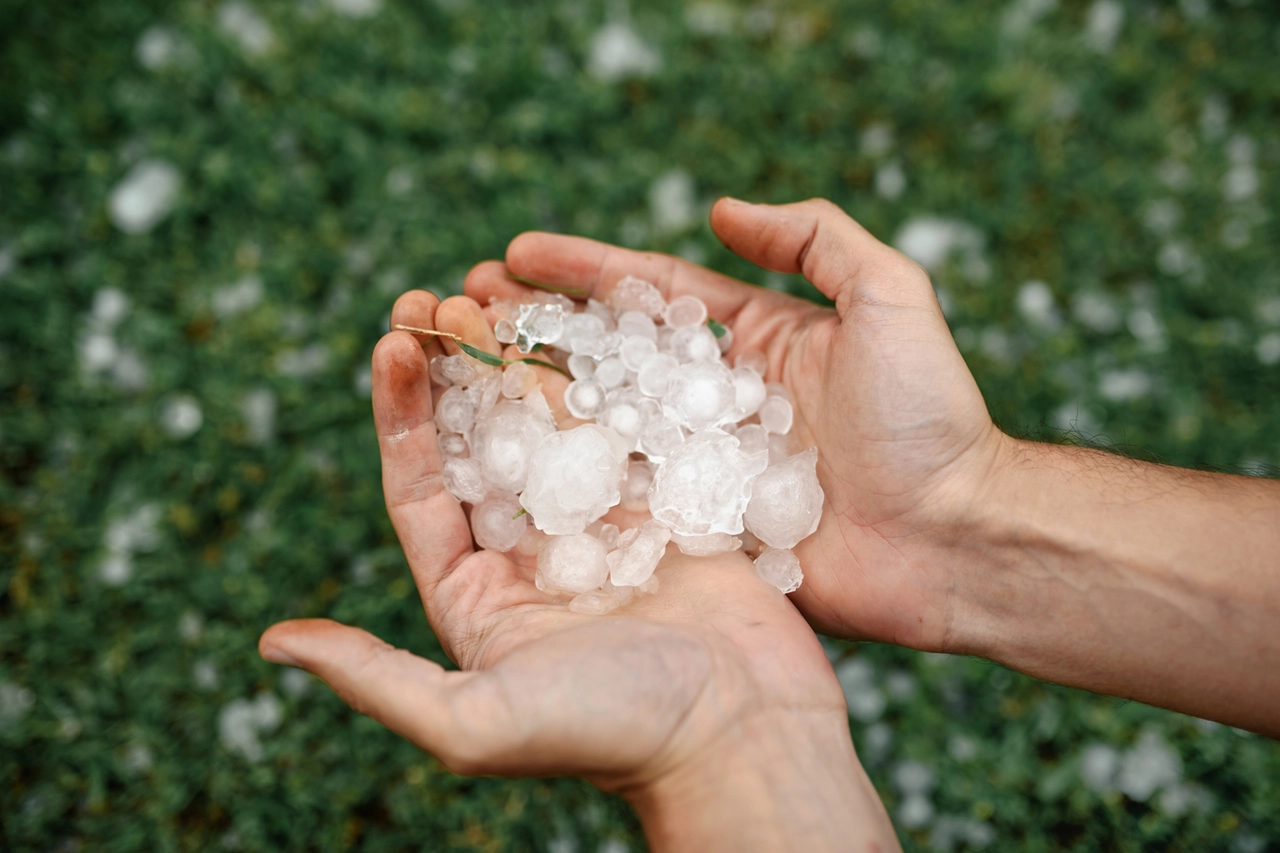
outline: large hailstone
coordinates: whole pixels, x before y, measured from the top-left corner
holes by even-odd
[[[526,401],[504,399],[493,406],[489,413],[476,421],[471,437],[472,457],[478,461],[485,481],[490,488],[516,493],[524,489],[530,466],[531,457],[545,438],[556,432],[556,425],[549,412]]]
[[[695,434],[673,451],[657,469],[649,494],[649,506],[654,517],[680,536],[700,536],[713,533],[739,534],[743,531],[743,514],[752,495],[752,482],[767,464],[762,456],[743,453],[736,438],[714,427]]]
[[[614,430],[595,424],[585,424],[571,430],[552,433],[541,442],[528,461],[528,476],[520,504],[529,511],[537,528],[551,535],[578,534],[621,501],[620,484],[628,471],[628,447]]]
[[[756,478],[744,517],[747,528],[770,547],[782,550],[792,548],[815,531],[821,516],[824,494],[816,475],[817,449],[810,448],[768,468]]]

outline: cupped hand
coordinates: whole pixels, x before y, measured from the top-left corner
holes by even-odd
[[[638,796],[709,766],[747,732],[799,730],[834,744],[820,750],[856,769],[842,693],[818,639],[785,597],[757,577],[749,560],[739,552],[695,561],[671,550],[657,571],[661,588],[603,617],[578,614],[534,586],[532,557],[475,550],[463,506],[443,488],[427,359],[441,344],[394,331],[378,343],[373,360],[374,409],[386,502],[432,627],[458,671],[450,671],[356,629],[326,620],[296,620],[274,625],[259,642],[266,659],[304,668],[326,681],[352,706],[428,750],[455,771],[468,774],[585,776],[603,788]],[[438,305],[432,295],[419,291],[402,296],[393,313],[393,323],[456,331],[474,345],[498,346],[484,337],[479,307],[463,297]],[[872,823],[892,835],[881,810]],[[553,394],[555,372],[541,370]]]
[[[783,382],[795,401],[794,449],[819,448],[818,474],[827,498],[818,532],[796,547],[806,579],[791,599],[817,629],[833,634],[892,642],[927,650],[953,650],[954,586],[958,581],[947,570],[944,548],[964,541],[967,508],[980,499],[1006,442],[992,422],[978,388],[953,341],[926,273],[915,263],[877,240],[830,202],[819,200],[776,206],[721,199],[711,211],[711,227],[728,248],[765,269],[802,274],[835,304],[833,309],[735,280],[675,257],[622,249],[579,237],[527,232],[511,242],[504,262],[487,262],[471,270],[464,291],[482,305],[493,297],[519,299],[529,291],[510,276],[569,290],[578,298],[602,298],[626,274],[653,281],[668,299],[691,293],[708,304],[710,316],[733,329],[731,356],[757,349],[768,355],[768,381]]]

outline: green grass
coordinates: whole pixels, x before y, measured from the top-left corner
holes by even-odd
[[[706,205],[721,193],[771,202],[828,196],[886,240],[915,215],[956,216],[982,231],[986,276],[967,275],[963,256],[937,272],[955,332],[997,419],[1010,431],[1056,437],[1074,421],[1086,438],[1185,465],[1262,471],[1280,462],[1280,367],[1267,363],[1267,336],[1280,332],[1280,74],[1280,13],[1266,1],[1129,5],[1114,50],[1098,53],[1085,38],[1088,4],[1065,0],[1016,34],[1006,3],[804,2],[729,8],[729,32],[699,35],[678,3],[631,4],[631,25],[663,60],[652,76],[605,83],[585,73],[591,41],[613,4],[389,0],[370,18],[338,17],[320,0],[257,4],[276,34],[270,51],[250,58],[219,30],[214,2],[0,0],[0,847],[13,850],[402,849],[548,850],[644,843],[626,806],[575,781],[461,780],[328,694],[256,658],[259,631],[283,616],[330,615],[441,661],[381,505],[376,449],[362,376],[395,296],[410,286],[455,293],[470,264],[497,255],[520,230],[546,228],[680,253],[747,280],[804,291],[801,282],[762,274],[724,251],[703,223]],[[888,702],[878,729],[854,720],[854,736],[892,812],[901,806],[892,770],[912,758],[937,773],[936,811],[986,821],[1000,850],[1259,850],[1280,847],[1280,749],[1272,742],[1152,709],[1035,682],[988,663],[864,646]],[[1212,802],[1185,815],[1082,785],[1079,758],[1089,743],[1128,749],[1145,731],[1165,739]],[[149,233],[128,236],[111,225],[106,199],[132,165],[146,156],[171,161],[183,178],[175,210]],[[146,384],[129,391],[81,366],[95,294],[107,287],[127,293],[131,309],[111,334],[147,366]],[[220,710],[266,690],[279,699],[283,716],[256,763],[227,748],[217,735]],[[149,505],[157,508],[156,541],[137,548],[126,584],[103,582],[109,524]],[[648,197],[655,180],[677,169],[693,178],[695,222],[669,231],[655,226]],[[143,31],[167,25],[188,45],[180,62],[149,71],[134,56]],[[262,302],[233,318],[215,313],[213,292],[253,275],[262,281]],[[1040,328],[1016,310],[1026,280],[1047,282],[1062,322]],[[178,393],[198,401],[203,426],[183,440],[164,431],[161,416]],[[246,393],[266,389],[275,405],[274,429],[255,434],[241,409]],[[1081,293],[1104,294],[1120,321],[1089,328],[1072,310]],[[1228,200],[1223,183],[1246,158],[1250,139],[1256,192]],[[899,198],[876,194],[876,173],[896,161],[907,179]],[[891,127],[892,149],[879,156],[863,144],[869,127]],[[927,828],[902,831],[908,849],[930,849]],[[975,755],[959,762],[947,746],[968,737]]]

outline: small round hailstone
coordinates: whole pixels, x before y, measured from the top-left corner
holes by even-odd
[[[442,364],[442,373],[452,385],[465,387],[471,384],[478,376],[477,363],[462,355],[446,356]]]
[[[767,549],[755,561],[756,572],[761,578],[785,594],[796,591],[802,585],[803,575],[799,560],[792,551],[785,549]]]
[[[596,360],[588,356],[578,355],[570,355],[567,364],[570,374],[573,379],[589,379],[593,377],[596,370],[597,364]]]
[[[691,556],[709,556],[733,551],[743,546],[743,539],[723,533],[714,533],[697,536],[686,536],[673,534],[671,539],[683,554]]]
[[[609,568],[606,559],[606,548],[600,540],[584,533],[552,536],[538,555],[536,583],[540,589],[561,591],[578,594],[600,587],[608,577]]]
[[[629,449],[634,449],[646,425],[645,420],[636,404],[638,401],[623,398],[609,401],[599,421],[614,430],[627,444]]]
[[[162,406],[159,418],[161,429],[172,438],[183,439],[195,434],[202,427],[203,417],[200,405],[192,396],[184,394],[175,394],[168,398]]]
[[[516,343],[518,336],[518,331],[514,322],[507,318],[502,318],[497,321],[494,326],[494,334],[499,343],[506,345]]]
[[[478,373],[478,378],[466,388],[466,394],[474,409],[476,421],[481,419],[491,411],[501,397],[502,387],[502,372],[488,369],[487,365],[484,370]]]
[[[682,363],[701,361],[719,361],[720,355],[719,345],[713,333],[704,325],[679,328],[672,335],[669,346],[670,352]]]
[[[767,390],[759,374],[747,367],[741,366],[735,367],[732,372],[735,389],[735,408],[734,413],[738,420],[742,420],[756,413],[767,397]]]
[[[471,514],[471,526],[476,543],[482,548],[502,552],[510,551],[520,542],[528,525],[527,517],[516,495],[510,492],[494,491],[488,494],[481,503],[474,507]]]
[[[432,358],[429,363],[429,374],[432,382],[438,385],[447,387],[451,385],[451,381],[445,373],[443,367],[447,357],[440,355]]]
[[[769,435],[763,427],[757,424],[748,424],[738,428],[734,434],[738,439],[743,452],[749,454],[768,454]]]
[[[527,484],[521,496],[521,503],[532,515],[535,526],[552,535],[578,534],[620,502],[620,484],[627,471],[628,450],[624,441],[611,429],[595,424],[585,424],[569,430],[553,432],[536,448],[528,462]]]
[[[622,362],[629,371],[639,371],[647,359],[654,355],[657,351],[657,346],[653,339],[638,335],[632,335],[625,338],[619,352]]]
[[[749,350],[743,352],[738,355],[734,362],[734,368],[746,368],[754,371],[758,375],[763,378],[767,372],[768,366],[767,356],[762,352],[758,350]]]
[[[639,312],[650,318],[657,318],[663,313],[666,303],[660,292],[653,284],[633,276],[626,276],[615,285],[606,298],[607,305],[616,313],[621,314],[633,311]]]
[[[637,384],[642,394],[651,397],[662,397],[666,392],[669,386],[671,373],[679,366],[678,360],[673,356],[667,353],[660,352],[651,356],[644,361],[638,371]]]
[[[761,425],[770,433],[784,435],[790,431],[793,421],[793,411],[791,403],[781,396],[769,396],[759,406],[758,413]]]
[[[821,518],[824,494],[816,474],[817,452],[815,448],[810,448],[766,469],[755,479],[750,500],[744,514],[744,524],[758,537],[773,549],[790,549],[815,531]]]
[[[443,486],[459,501],[476,504],[483,500],[487,491],[480,465],[475,459],[454,457],[445,460],[442,471]]]
[[[596,368],[594,379],[607,389],[613,389],[623,384],[627,375],[627,368],[620,358],[610,357],[600,361]]]
[[[440,398],[436,406],[435,421],[437,428],[443,432],[456,433],[465,433],[471,430],[475,421],[475,407],[463,387],[454,386],[447,389]]]
[[[718,361],[697,361],[682,365],[671,372],[668,388],[662,399],[664,410],[672,415],[679,423],[695,432],[721,423],[733,410],[736,398],[734,377],[730,370]]]
[[[685,295],[677,298],[668,304],[663,314],[663,318],[667,326],[675,328],[698,326],[704,323],[707,318],[707,309],[705,304],[695,296]]]
[[[465,437],[461,435],[453,433],[441,433],[438,438],[438,443],[442,457],[462,457],[468,455],[469,449]]]
[[[617,322],[617,330],[627,337],[641,337],[656,342],[657,336],[657,329],[653,320],[647,315],[638,311],[626,311],[619,316]]]
[[[566,406],[572,416],[583,419],[593,419],[603,412],[607,400],[605,387],[594,379],[577,379],[568,385],[564,393],[564,399]]]
[[[536,372],[529,364],[517,362],[506,366],[502,373],[502,395],[508,398],[522,398],[535,387],[539,384]]]

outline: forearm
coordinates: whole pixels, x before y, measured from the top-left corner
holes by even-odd
[[[1048,680],[1133,699],[1269,734],[1280,734],[1280,483],[1196,472],[1128,460],[1098,451],[1013,441],[967,533],[957,531],[950,549],[962,648]]]
[[[624,792],[641,818],[652,851],[857,851],[861,853],[887,853],[900,848],[883,806],[855,755],[846,722],[823,714],[812,718],[753,718],[724,733],[713,753],[643,790]]]

